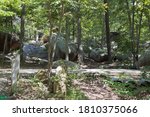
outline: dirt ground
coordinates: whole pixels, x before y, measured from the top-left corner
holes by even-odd
[[[74,83],[74,85],[80,89],[82,93],[84,93],[85,96],[89,98],[87,99],[94,100],[119,100],[120,98],[117,94],[113,93],[112,89],[107,85],[105,85],[101,82],[96,81],[98,80],[91,82],[93,83],[88,82],[88,83],[83,81],[77,80],[75,80]]]

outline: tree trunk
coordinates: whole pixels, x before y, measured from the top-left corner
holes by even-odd
[[[8,35],[6,33],[5,37],[3,49],[3,52],[2,63],[3,68],[4,66],[5,54],[8,49],[8,39],[7,41]]]
[[[131,17],[132,15],[131,24],[131,37],[130,35],[132,43],[132,47],[133,61],[133,67],[136,68],[136,57],[135,46],[136,48],[135,44],[136,46],[135,39],[135,0],[132,0],[132,12]]]
[[[69,24],[69,19],[66,15],[66,36],[65,40],[66,54],[66,60],[69,61],[69,56],[68,43],[69,38],[71,37],[69,35],[70,31],[69,27],[70,29]]]
[[[51,57],[52,50],[50,44],[51,46],[50,40],[49,38],[48,45],[48,74],[50,78],[51,74],[51,73],[53,61]],[[50,26],[50,34],[48,35],[52,36],[52,30],[53,26],[52,22],[51,9],[50,5],[49,4],[47,9],[49,10],[48,13],[48,18]]]
[[[105,22],[106,36],[107,50],[108,58],[108,62],[111,62],[111,46],[110,33],[109,20],[109,11],[108,7],[104,10],[106,10],[105,13]],[[108,6],[108,1],[106,0],[104,0],[104,4],[107,4]]]
[[[24,61],[23,54],[23,44],[24,38],[25,28],[24,24],[25,26],[25,4],[22,4],[21,17],[21,22],[20,31],[21,29],[20,38],[20,45],[21,43],[20,50],[20,55],[21,53],[20,58],[22,62]]]
[[[64,2],[65,1],[61,0],[61,8],[60,12],[59,25],[59,33],[61,33],[62,24],[64,13]]]
[[[48,12],[47,11],[48,22],[49,20],[50,29],[49,33],[50,37],[48,41],[48,73],[47,71],[48,79],[48,84],[49,86],[48,87],[51,94],[53,91],[53,83],[51,81],[51,75],[53,63],[52,54],[51,40],[52,34],[53,22],[52,24],[53,21],[52,14],[51,1],[48,1],[44,3],[46,3],[46,8]]]
[[[83,53],[81,45],[82,31],[81,26],[81,22],[80,9],[80,0],[77,0],[78,4],[79,4],[77,12],[77,40],[78,48],[77,46],[78,52],[78,58],[79,64],[83,64]]]
[[[76,20],[72,19],[72,26],[73,24],[72,29],[72,37],[74,38],[72,38],[74,42],[78,42],[75,40],[75,21]]]
[[[150,30],[150,16],[148,16],[148,20],[149,32]]]
[[[81,42],[81,20],[79,16],[77,19],[77,38],[78,50],[80,48]]]
[[[101,36],[102,34],[101,39],[101,48],[102,50],[104,46],[106,41],[105,38],[105,18],[103,13],[102,18],[102,29],[101,32],[102,32]]]
[[[139,55],[139,49],[140,45],[139,47],[140,43],[140,39],[141,31],[142,20],[143,12],[141,11],[138,25],[136,27],[136,68],[139,68],[138,62],[139,58],[138,53]]]

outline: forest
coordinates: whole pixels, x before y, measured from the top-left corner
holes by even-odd
[[[150,100],[150,0],[0,0],[0,99],[36,99],[59,100],[66,100],[64,99],[75,100],[91,99],[98,100],[118,100],[122,99],[126,100],[139,99]]]

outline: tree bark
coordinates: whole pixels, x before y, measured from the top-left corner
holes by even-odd
[[[101,39],[101,48],[102,50],[105,44],[106,44],[105,31],[105,18],[103,13],[102,15],[102,27],[101,32],[102,32],[101,36],[102,34]]]
[[[51,46],[51,42],[52,34],[53,22],[52,24],[53,21],[52,14],[51,1],[47,1],[46,3],[45,1],[47,11],[47,15],[50,27],[48,28],[50,29],[49,34],[50,36],[48,42],[48,70],[47,74],[48,78],[48,85],[50,86],[48,86],[50,93],[53,93],[54,88],[53,90],[54,86],[53,88],[53,83],[51,81],[51,77],[53,62],[53,58],[52,57],[53,51],[52,53],[53,50]]]
[[[21,43],[20,48],[20,58],[22,62],[24,61],[23,54],[23,44],[24,38],[25,28],[24,24],[25,26],[25,4],[22,4],[21,17],[21,22],[20,31],[21,29],[20,36],[20,45]]]
[[[83,54],[81,44],[82,32],[81,25],[81,21],[80,8],[80,0],[77,0],[78,4],[77,15],[77,40],[78,48],[77,46],[78,52],[78,58],[79,64],[83,64]]]
[[[149,32],[150,30],[150,16],[148,16],[148,20]]]
[[[48,41],[48,75],[50,79],[52,67],[53,61],[51,55],[52,51],[50,39]],[[50,26],[50,30],[49,33],[51,39],[52,33],[52,27],[53,29],[52,18],[51,8],[50,4],[52,3],[47,3],[48,17],[49,22]],[[50,2],[50,1],[49,0],[49,2]]]
[[[66,60],[69,61],[69,52],[68,45],[68,41],[70,37],[69,35],[70,31],[69,24],[69,19],[66,15],[66,36],[65,40],[66,54]]]
[[[8,36],[6,33],[5,37],[3,49],[3,52],[2,63],[3,68],[4,66],[5,54],[8,49],[8,38],[7,40]]]
[[[135,47],[136,49],[135,43],[136,45],[135,40],[135,0],[132,0],[132,12],[131,17],[132,15],[131,26],[131,35],[132,47],[133,61],[133,67],[136,68],[136,56]]]
[[[105,13],[105,22],[106,36],[107,50],[108,58],[108,62],[111,62],[111,46],[110,33],[109,20],[109,11],[108,7],[104,10],[106,10]],[[106,0],[104,0],[104,4],[107,4],[108,6],[108,1]]]
[[[138,25],[136,27],[136,68],[139,68],[138,62],[139,60],[139,58],[138,53],[139,55],[140,42],[141,30],[142,20],[143,12],[141,11]]]
[[[61,8],[60,12],[59,25],[59,33],[61,33],[62,23],[64,15],[64,2],[65,1],[61,0]]]
[[[72,19],[72,26],[73,24],[72,29],[72,38],[74,42],[78,42],[75,40],[75,21],[76,20]]]

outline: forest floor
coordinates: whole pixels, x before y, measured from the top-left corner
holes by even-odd
[[[117,100],[121,98],[116,94],[112,91],[114,90],[106,84],[103,83],[101,78],[100,77],[97,79],[95,79],[91,81],[92,80],[86,81],[88,80],[83,80],[77,79],[73,80],[73,83],[74,87],[78,88],[87,98],[87,99],[94,100]],[[10,75],[8,76],[9,75],[4,75],[0,77],[0,92],[3,92],[3,94],[8,94],[9,90],[8,92],[10,85]],[[26,89],[27,90],[28,90],[27,86]],[[29,98],[27,97],[26,97],[27,99]],[[33,91],[28,91],[31,92]]]
[[[105,85],[101,82],[99,82],[96,80],[91,83],[90,82],[86,82],[81,80],[74,80],[74,85],[80,89],[82,93],[84,93],[85,96],[90,100],[117,100],[121,98],[111,90],[113,89],[107,85]]]
[[[83,80],[77,79],[73,81],[73,85],[81,90],[82,93],[89,99],[106,100],[115,100],[122,99],[120,96],[113,91],[113,88],[112,88],[106,84],[102,82],[103,79],[99,77],[100,78],[90,81],[92,80]],[[109,64],[104,64],[102,65],[106,68],[105,69],[101,68],[102,63],[93,62],[91,63],[87,63],[82,66],[82,70],[76,71],[74,72],[78,72],[80,71],[86,73],[96,73],[103,74],[115,77],[121,74],[126,74],[131,77],[134,78],[139,78],[140,74],[141,76],[141,72],[140,70],[126,69],[115,69],[113,68],[117,68],[115,63],[108,65]],[[8,91],[8,87],[10,83],[11,74],[11,70],[9,67],[9,66],[4,69],[0,69],[0,93],[3,92],[7,93]],[[27,63],[27,65],[23,67],[24,68],[20,70],[21,74],[27,75],[27,74],[29,75],[37,73],[39,70],[39,68],[46,68],[45,66],[35,65],[35,66],[30,64],[29,66]],[[55,70],[52,71],[55,72]]]

